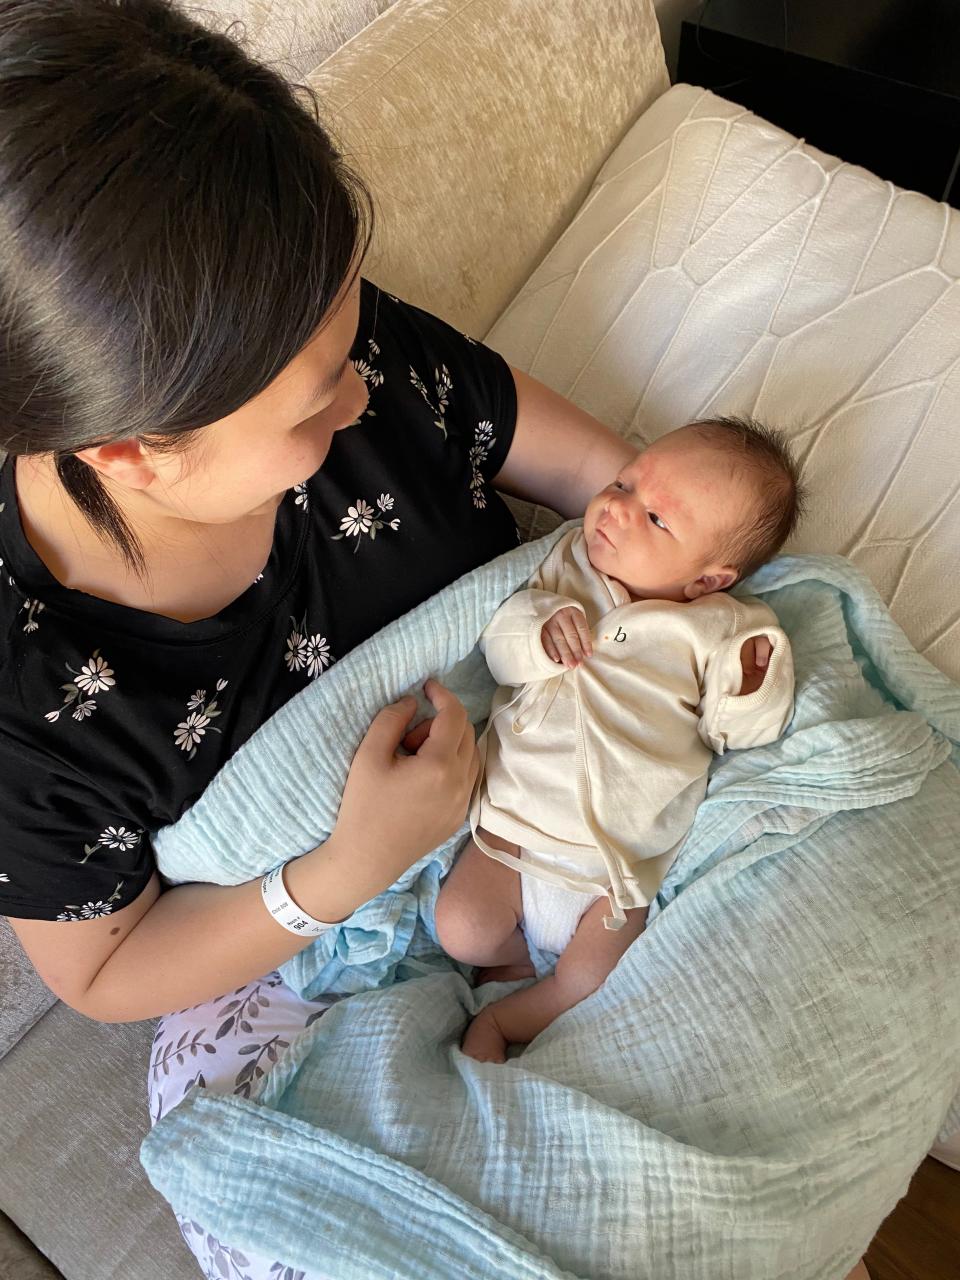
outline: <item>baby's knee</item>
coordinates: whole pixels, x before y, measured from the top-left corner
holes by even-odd
[[[463,895],[457,891],[457,886],[448,881],[442,886],[435,905],[435,930],[438,942],[445,952],[453,958],[472,963],[472,955],[476,942],[482,935],[482,923]]]

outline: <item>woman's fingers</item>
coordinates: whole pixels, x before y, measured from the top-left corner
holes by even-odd
[[[362,744],[367,750],[385,759],[391,758],[399,746],[416,708],[416,700],[408,695],[382,709],[373,720]]]
[[[421,749],[428,752],[448,756],[457,752],[466,727],[470,728],[465,708],[457,697],[437,680],[429,678],[424,686],[425,694],[436,709],[436,715],[428,721],[429,731]]]

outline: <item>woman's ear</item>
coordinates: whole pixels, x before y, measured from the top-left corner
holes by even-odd
[[[144,490],[155,480],[156,473],[139,439],[134,438],[88,448],[77,451],[76,456],[92,468],[99,476],[130,489]]]
[[[732,566],[715,567],[712,572],[702,575],[693,582],[686,585],[683,590],[684,595],[687,600],[692,600],[711,593],[725,590],[736,582],[739,572]]]

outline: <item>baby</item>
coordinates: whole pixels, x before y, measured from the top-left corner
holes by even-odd
[[[532,976],[528,944],[560,956],[554,974],[488,1005],[474,1018],[463,1039],[462,1051],[479,1060],[503,1062],[508,1043],[527,1043],[558,1015],[597,989],[644,927],[647,905],[656,894],[704,796],[711,753],[769,743],[780,735],[793,713],[793,671],[790,644],[767,605],[726,594],[726,590],[775,554],[797,523],[803,499],[796,467],[779,433],[745,420],[729,418],[694,423],[673,431],[636,456],[587,506],[583,526],[561,538],[526,587],[503,603],[481,636],[481,648],[499,685],[481,747],[483,766],[471,808],[472,836],[439,893],[435,916],[439,942],[453,958],[487,968],[480,981]]]

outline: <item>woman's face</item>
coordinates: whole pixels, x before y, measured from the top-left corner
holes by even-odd
[[[152,476],[137,497],[148,502],[158,516],[169,515],[204,524],[228,523],[248,515],[267,514],[278,508],[285,492],[317,471],[325,459],[335,432],[355,423],[367,406],[368,390],[348,358],[358,327],[360,283],[359,275],[338,296],[313,339],[261,393],[233,413],[199,430],[186,449],[168,452],[142,447]]]

